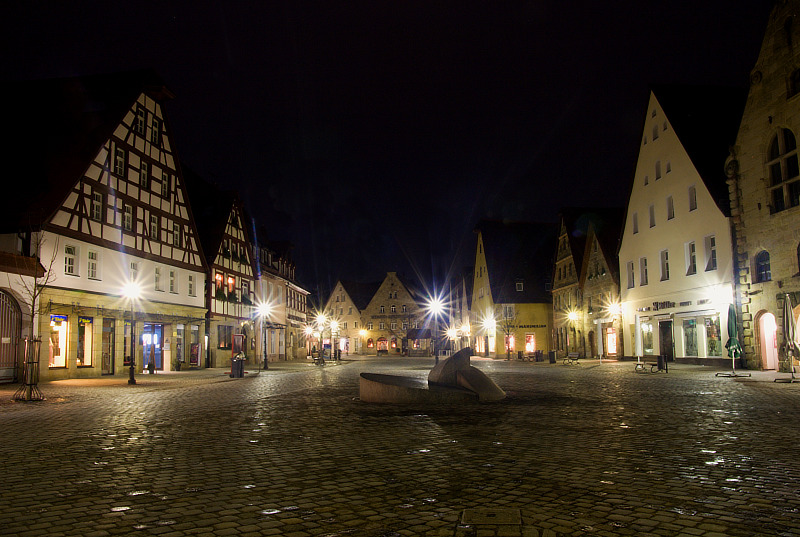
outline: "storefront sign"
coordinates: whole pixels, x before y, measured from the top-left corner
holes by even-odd
[[[659,302],[653,302],[653,308],[656,312],[657,311],[670,308],[674,308],[676,305],[676,303],[671,301],[661,301]]]

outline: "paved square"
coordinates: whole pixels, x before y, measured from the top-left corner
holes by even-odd
[[[368,371],[426,377],[432,359],[369,359],[331,367],[285,364],[243,379],[229,379],[220,369],[141,377],[138,386],[127,386],[121,378],[42,384],[46,402],[10,403],[15,386],[0,386],[0,534],[24,536],[105,535],[252,535],[388,537],[402,535],[468,536],[621,535],[800,535],[800,479],[798,439],[800,384],[773,384],[774,373],[755,372],[751,379],[714,378],[716,370],[695,366],[673,366],[668,374],[635,374],[632,363],[583,362],[576,366],[473,360],[473,364],[491,376],[510,396],[502,403],[420,407],[369,405],[358,401],[358,373]],[[466,510],[520,510],[521,523],[494,525],[477,517],[461,522]]]

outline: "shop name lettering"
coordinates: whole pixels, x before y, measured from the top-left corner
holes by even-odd
[[[533,325],[519,325],[518,328],[546,328],[546,325],[542,324],[537,324]]]
[[[671,301],[662,301],[660,302],[653,302],[653,309],[656,311],[664,309],[673,308],[676,306],[676,303]]]

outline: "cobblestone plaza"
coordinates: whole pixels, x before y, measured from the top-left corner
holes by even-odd
[[[798,435],[800,384],[773,384],[774,373],[754,372],[752,377],[733,379],[714,376],[717,371],[699,366],[673,366],[668,374],[634,373],[633,363],[586,361],[577,366],[472,360],[510,395],[501,403],[427,407],[368,405],[358,400],[358,374],[364,370],[425,378],[434,361],[427,359],[369,359],[323,367],[287,363],[231,380],[219,369],[139,377],[139,385],[127,386],[123,377],[43,383],[45,402],[11,403],[15,385],[0,386],[2,480],[0,484],[0,534],[21,536],[192,535],[211,536],[244,535],[392,537],[402,535],[470,536],[605,535],[800,535],[800,481]]]

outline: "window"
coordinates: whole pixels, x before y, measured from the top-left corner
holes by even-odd
[[[689,212],[693,211],[697,209],[697,205],[696,186],[690,186],[688,190],[689,208]]]
[[[369,330],[373,330],[373,321],[372,323],[371,321],[367,323],[367,329]]]
[[[396,321],[392,321],[390,324],[391,331],[392,330],[396,330],[397,328],[397,323]]]
[[[645,175],[644,180],[644,184],[645,186],[649,184],[649,176],[647,175]]]
[[[170,193],[171,187],[171,175],[163,171],[162,175],[161,190],[161,197],[168,198]]]
[[[136,282],[138,278],[138,263],[136,262],[131,262],[130,265],[130,271],[129,275],[132,282]]]
[[[134,122],[134,128],[135,132],[141,136],[145,136],[146,128],[146,113],[143,107],[137,105],[136,116]]]
[[[665,172],[668,173],[672,172],[671,171],[671,162],[668,161],[666,164],[665,168]]]
[[[696,253],[696,244],[693,240],[685,245],[686,263],[686,275],[692,275],[696,274],[697,270]]]
[[[661,163],[660,161],[656,161],[655,166],[655,180],[657,180],[661,179]]]
[[[159,238],[159,225],[158,216],[151,214],[150,217],[150,238],[156,240]]]
[[[160,267],[155,267],[154,276],[154,289],[157,291],[161,291],[163,290],[161,286],[161,271]]]
[[[93,319],[89,317],[78,317],[78,334],[76,360],[78,367],[87,367],[92,366],[92,334]]]
[[[218,349],[231,349],[232,344],[233,326],[221,325],[221,323],[218,327]]]
[[[514,305],[505,305],[503,308],[503,318],[506,319],[512,319],[515,317],[514,310]]]
[[[354,307],[350,306],[348,308],[348,315],[352,315],[353,313],[353,308]]]
[[[77,247],[70,245],[66,245],[65,248],[64,273],[70,275],[78,275],[78,270],[76,262],[77,258]]]
[[[178,292],[176,282],[176,274],[175,270],[169,270],[169,292],[172,293],[176,293]]]
[[[134,210],[132,205],[127,205],[127,203],[124,207],[123,222],[123,226],[124,230],[129,232],[133,230]]]
[[[249,283],[245,281],[241,281],[241,289],[242,301],[245,302],[251,302],[250,300]]]
[[[88,252],[87,275],[89,279],[99,280],[98,261],[98,252],[89,250]]]
[[[90,213],[93,220],[100,221],[102,220],[103,196],[101,192],[93,192],[91,202],[91,209]]]
[[[521,292],[524,290],[524,282],[519,281],[517,282],[516,283],[516,291]]]
[[[182,242],[181,237],[181,227],[179,223],[175,222],[173,225],[173,246],[180,247]]]
[[[627,263],[627,270],[628,282],[627,286],[629,289],[633,288],[635,284],[634,281],[634,263],[635,262],[631,261]]]
[[[640,286],[644,286],[648,284],[648,276],[647,257],[641,257],[639,262],[640,268]]]
[[[127,164],[127,151],[124,149],[119,147],[115,147],[114,158],[114,173],[119,176],[125,176]]]
[[[669,280],[669,257],[668,250],[663,250],[660,255],[661,263],[661,281]]]
[[[654,205],[650,205],[649,208],[649,226],[650,228],[655,227],[655,210]]]
[[[760,251],[755,258],[755,267],[756,283],[770,281],[771,279],[770,257],[768,251]]]
[[[152,121],[152,125],[151,126],[152,130],[151,135],[151,142],[156,145],[160,145],[161,143],[162,127],[162,123],[161,119],[154,117]]]
[[[656,117],[657,114],[656,109],[653,109],[651,113],[651,117]]]
[[[674,218],[674,204],[673,197],[668,195],[667,200],[667,220],[670,220]]]
[[[145,190],[149,189],[150,175],[150,164],[142,161],[140,168],[140,187]]]
[[[668,129],[668,123],[665,121],[664,121],[662,130],[665,131],[669,130]]]
[[[234,276],[228,276],[227,279],[227,291],[229,296],[233,293],[235,292],[235,285],[236,287],[235,281],[236,281]]]
[[[193,275],[189,275],[188,278],[188,295],[191,296],[195,296],[195,292],[194,277]]]
[[[705,238],[705,249],[706,271],[711,271],[717,269],[717,257],[715,236],[712,235]]]
[[[408,309],[407,305],[403,304],[401,308],[402,313],[407,313]]]
[[[49,357],[49,368],[62,368],[66,367],[67,346],[68,315],[50,315]]]
[[[652,139],[655,141],[659,136],[658,126],[657,124],[653,126],[652,133]]]
[[[385,313],[385,306],[383,305],[381,305],[379,309],[380,311],[380,313]]]
[[[638,223],[638,213],[634,212],[633,215],[632,220],[633,234],[638,234],[639,230]]]
[[[800,168],[798,164],[797,146],[795,137],[790,129],[782,129],[773,139],[769,147],[767,168],[769,173],[771,208],[772,213],[781,211],[789,207],[795,207],[800,205]]]
[[[385,326],[386,326],[384,321],[381,321],[379,324],[379,329],[381,330],[385,330]]]
[[[396,313],[396,305],[391,305],[390,309],[391,313]]]

